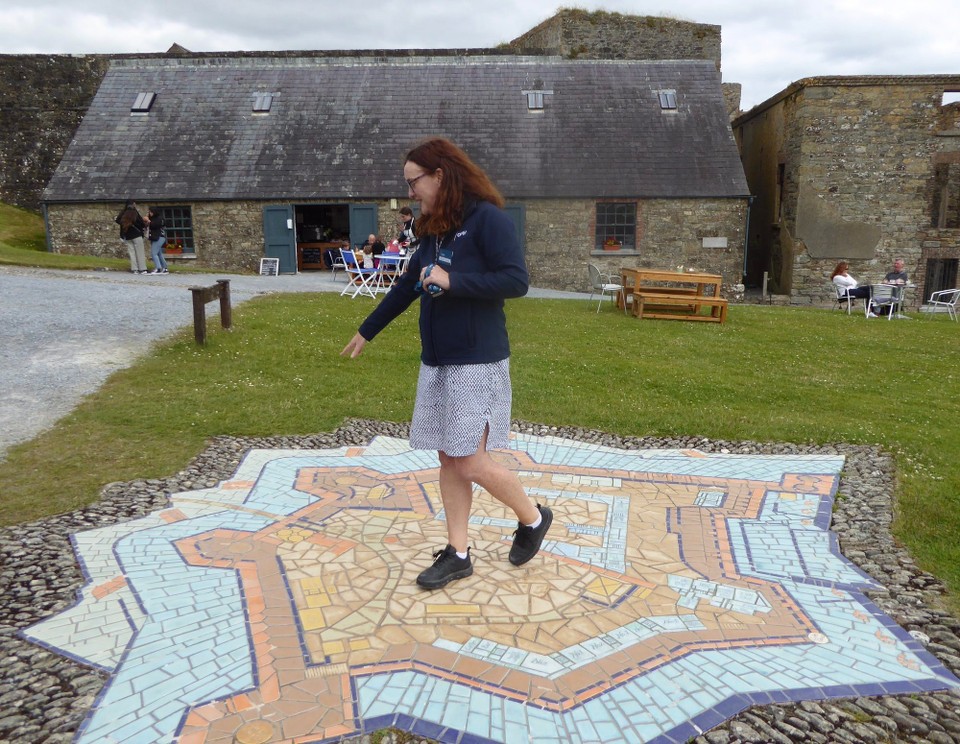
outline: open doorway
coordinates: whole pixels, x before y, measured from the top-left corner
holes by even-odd
[[[314,205],[298,205],[294,206],[296,233],[298,270],[329,270],[331,266],[331,251],[337,251],[342,247],[350,247],[350,204],[316,204]]]

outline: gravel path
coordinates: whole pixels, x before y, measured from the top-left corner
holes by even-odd
[[[11,445],[31,439],[69,412],[84,396],[96,390],[113,371],[128,366],[149,350],[151,343],[193,323],[190,286],[212,286],[219,279],[229,279],[233,307],[257,295],[280,292],[340,292],[345,284],[342,272],[334,279],[330,272],[307,272],[295,275],[268,276],[209,274],[134,275],[120,271],[64,271],[0,266],[0,319],[0,348],[4,362],[0,367],[0,459]],[[576,293],[532,289],[529,296],[586,298]],[[208,326],[219,314],[218,302],[207,304]],[[350,334],[344,329],[345,342]]]

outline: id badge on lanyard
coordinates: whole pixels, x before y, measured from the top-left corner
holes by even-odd
[[[445,248],[443,237],[439,236],[437,238],[436,255],[436,263],[449,272],[452,265],[453,255],[452,247],[449,243]]]

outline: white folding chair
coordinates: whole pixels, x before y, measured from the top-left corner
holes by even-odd
[[[384,253],[379,256],[379,263],[377,269],[377,275],[374,285],[374,293],[387,292],[391,288],[402,270],[402,266],[405,262],[403,258],[398,254],[390,253]]]
[[[348,283],[341,293],[341,296],[352,291],[351,298],[355,298],[359,293],[375,298],[375,293],[373,285],[379,270],[373,268],[364,268],[358,265],[356,258],[352,250],[348,249],[340,249],[348,279]]]

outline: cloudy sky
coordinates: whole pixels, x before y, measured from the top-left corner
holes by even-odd
[[[432,48],[490,47],[511,40],[554,14],[560,6],[643,15],[666,15],[692,21],[722,25],[722,78],[743,84],[742,108],[746,109],[775,94],[797,79],[820,75],[960,73],[960,0],[825,0],[774,2],[767,0],[582,0],[565,3],[554,0],[362,0],[356,3],[327,0],[167,0],[130,4],[125,0],[2,0],[0,7],[0,54],[162,52],[175,42],[193,51]]]

